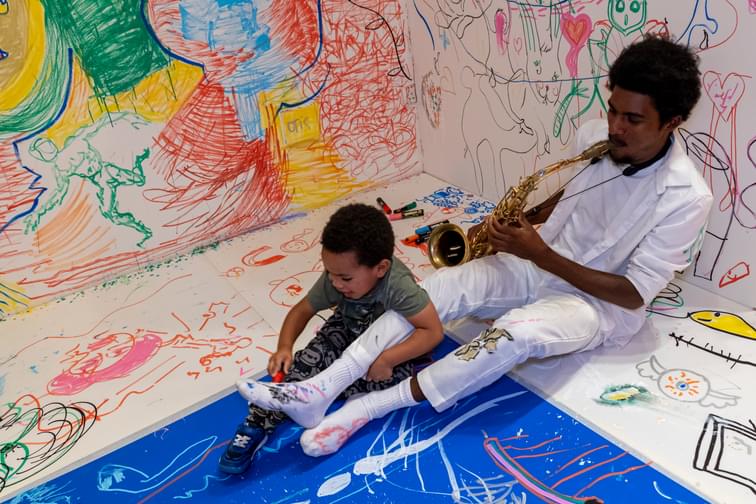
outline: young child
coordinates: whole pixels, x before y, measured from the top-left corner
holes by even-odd
[[[363,204],[350,204],[339,209],[330,218],[323,231],[321,241],[324,272],[305,297],[290,310],[283,323],[276,351],[269,359],[268,372],[272,376],[281,371],[285,374],[284,383],[278,384],[241,380],[236,384],[242,395],[249,400],[249,391],[256,387],[268,387],[272,393],[289,383],[302,381],[319,374],[328,375],[327,369],[370,324],[386,311],[391,310],[403,316],[414,328],[414,334],[399,344],[386,349],[371,365],[365,377],[343,370],[328,379],[348,385],[341,397],[385,389],[399,383],[413,374],[413,359],[422,356],[437,346],[443,340],[443,328],[435,309],[427,294],[415,281],[409,269],[393,256],[395,238],[390,222],[379,209]],[[225,473],[238,474],[247,470],[255,453],[265,442],[269,434],[287,418],[286,414],[250,404],[248,417],[238,427],[233,439],[220,459],[219,468]],[[334,312],[304,349],[292,354],[293,345],[309,321],[317,312],[332,307]],[[301,424],[303,419],[291,418]]]

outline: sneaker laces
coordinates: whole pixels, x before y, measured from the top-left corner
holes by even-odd
[[[247,447],[247,445],[251,439],[251,437],[246,435],[236,434],[233,442],[233,446],[238,447],[243,449]]]

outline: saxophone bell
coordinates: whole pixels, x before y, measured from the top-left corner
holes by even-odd
[[[428,239],[428,255],[431,263],[436,269],[449,266],[455,266],[466,262],[470,260],[471,248],[469,241],[464,230],[458,225],[451,223],[445,223],[433,229]]]

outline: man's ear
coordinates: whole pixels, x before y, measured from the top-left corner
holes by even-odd
[[[682,122],[682,117],[679,115],[672,117],[665,125],[665,129],[666,127],[670,132],[675,130]]]
[[[382,259],[375,267],[376,274],[379,278],[383,278],[390,268],[392,262],[388,259]]]

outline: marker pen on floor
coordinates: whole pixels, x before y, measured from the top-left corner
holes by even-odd
[[[417,209],[401,213],[393,213],[387,216],[391,221],[414,217],[420,217],[424,215],[424,209]]]
[[[392,210],[388,205],[381,197],[377,197],[376,200],[379,206],[381,206],[383,210],[386,214],[391,214]]]
[[[415,234],[421,235],[424,234],[430,233],[434,228],[443,224],[449,223],[449,219],[445,220],[434,223],[420,227],[415,230]]]
[[[405,205],[398,209],[394,209],[392,213],[402,213],[412,209],[416,207],[417,203],[413,201]]]
[[[403,218],[420,217],[424,215],[424,210],[422,209],[413,209],[415,210],[410,210],[402,212],[401,214]]]

